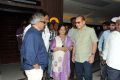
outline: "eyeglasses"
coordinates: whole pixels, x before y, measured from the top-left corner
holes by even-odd
[[[46,23],[45,21],[39,21],[42,22],[43,24],[47,24]]]
[[[75,22],[75,24],[80,24],[82,22]]]

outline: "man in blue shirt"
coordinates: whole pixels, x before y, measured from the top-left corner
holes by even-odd
[[[21,50],[21,61],[22,67],[25,72],[26,76],[27,74],[28,80],[41,80],[43,75],[43,71],[47,65],[48,63],[48,57],[47,50],[46,50],[44,42],[42,38],[42,32],[45,26],[45,18],[43,13],[39,12],[35,13],[32,17],[30,21],[30,23],[32,26],[27,32],[24,37],[24,38]]]

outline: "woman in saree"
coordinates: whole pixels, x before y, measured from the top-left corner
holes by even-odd
[[[58,37],[57,35],[53,41],[52,40],[51,47],[50,45],[52,52],[53,50],[52,57],[52,61],[51,74],[51,78],[52,76],[54,80],[68,80],[70,75],[70,52],[72,49],[72,42],[70,38],[70,37],[67,36],[67,32],[68,32],[66,27],[64,26],[60,26],[58,29]]]

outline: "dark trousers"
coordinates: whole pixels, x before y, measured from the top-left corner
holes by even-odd
[[[51,54],[53,53],[49,53],[48,56],[48,65],[44,72],[43,77],[43,79],[41,80],[49,80],[50,78],[51,67],[52,61],[52,55]]]
[[[103,64],[99,67],[101,67],[101,80],[107,80],[107,65],[105,63],[103,66]]]
[[[103,60],[101,56],[100,59],[101,60],[100,63],[101,73],[100,71],[101,75],[100,73],[101,77],[100,80],[107,80],[107,64],[102,62],[104,61]]]
[[[112,68],[108,66],[107,67],[108,80],[120,80],[120,70],[117,70]]]
[[[70,74],[70,80],[74,80],[75,72],[75,63],[72,62],[72,54],[71,52],[70,64],[71,73]]]
[[[85,79],[86,80],[92,80],[92,64],[91,64],[86,61],[84,63],[76,62],[75,63],[75,67],[77,76],[77,80],[83,80],[83,76]]]

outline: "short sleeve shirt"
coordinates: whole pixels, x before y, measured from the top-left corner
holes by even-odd
[[[92,52],[92,44],[93,42],[97,42],[98,40],[95,32],[94,29],[86,26],[85,26],[80,30],[77,29],[75,32],[76,35],[74,35],[73,39],[75,43],[74,42],[75,46],[75,61],[79,62],[83,62],[88,61],[88,59]]]

